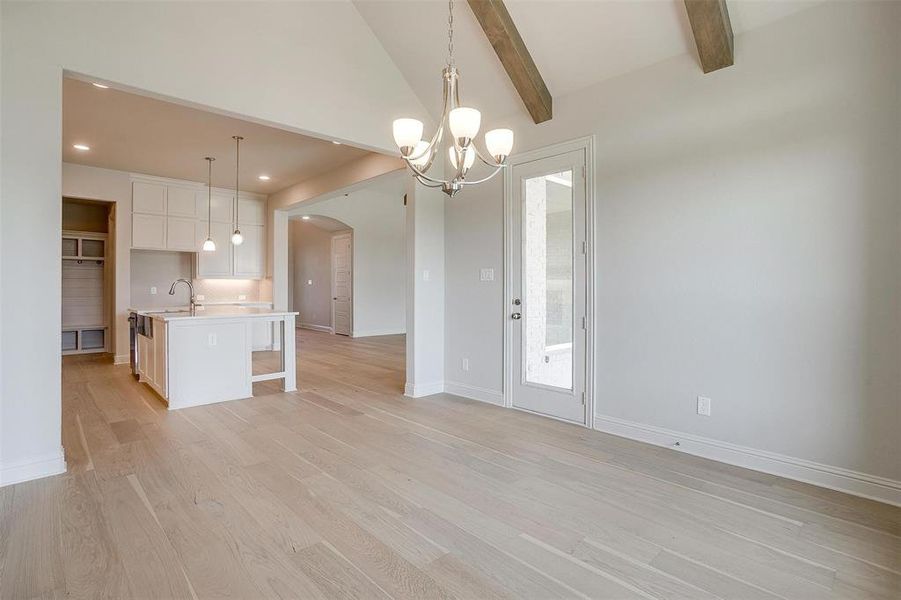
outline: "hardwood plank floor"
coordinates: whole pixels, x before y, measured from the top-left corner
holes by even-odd
[[[73,356],[63,360],[63,438],[69,469],[66,475],[0,488],[0,598],[414,598],[809,599],[850,598],[895,600],[901,596],[901,509],[891,506],[622,439],[528,414],[446,395],[413,400],[404,397],[404,336],[357,339],[298,329],[298,392],[281,393],[278,382],[254,383],[255,398],[170,412],[154,393],[103,357]],[[254,359],[261,369],[278,365],[276,355],[258,353]]]

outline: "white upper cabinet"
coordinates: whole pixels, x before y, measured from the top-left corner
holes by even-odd
[[[255,198],[243,197],[239,197],[238,204],[238,222],[241,227],[246,224],[251,225],[264,225],[266,216],[266,205],[265,200]]]
[[[213,192],[211,200],[211,217],[213,221],[230,224],[234,222],[234,198],[233,194],[226,194],[219,192]]]
[[[133,195],[132,210],[136,213],[165,215],[167,210],[167,187],[165,184],[136,181],[133,184]]]
[[[244,237],[244,242],[240,245],[234,247],[234,273],[236,277],[251,278],[262,278],[265,270],[265,243],[264,228],[259,225],[242,225],[240,229]]]
[[[167,217],[166,238],[166,249],[175,250],[180,250],[192,252],[197,251],[200,247],[197,243],[198,231],[200,224],[197,219],[177,217]]]
[[[139,214],[135,213],[132,218],[132,247],[143,249],[166,249],[166,224],[167,217],[160,215]]]
[[[234,259],[233,246],[230,240],[232,229],[230,224],[213,222],[210,229],[210,235],[216,246],[216,250],[212,252],[197,251],[197,278],[230,278],[234,276]],[[207,227],[204,222],[198,225],[198,231],[196,247],[200,249],[207,236]]]
[[[191,218],[195,218],[199,216],[197,204],[195,198],[196,190],[192,188],[187,188],[172,186],[168,186],[167,191],[168,198],[166,215],[171,216]]]
[[[195,252],[197,255],[197,276],[201,278],[261,278],[265,276],[266,252],[266,198],[242,192],[236,202],[234,192],[214,188],[211,195],[207,187],[191,182],[136,175],[133,180],[132,217],[132,248]],[[230,240],[237,216],[238,225],[246,241],[240,246],[233,246]],[[208,228],[217,247],[215,252],[209,253],[200,251],[207,234]]]

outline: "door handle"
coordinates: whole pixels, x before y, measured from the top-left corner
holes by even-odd
[[[522,315],[521,314],[520,312],[514,312],[513,314],[512,312],[511,318],[515,320],[520,320]]]

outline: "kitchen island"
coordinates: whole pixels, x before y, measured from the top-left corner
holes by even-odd
[[[296,373],[294,323],[297,313],[245,306],[208,306],[190,310],[134,310],[146,323],[136,340],[138,378],[158,393],[167,403],[170,410],[251,397],[253,382],[281,379],[283,391],[296,391]],[[281,351],[281,369],[274,372],[253,374],[254,333],[267,324],[275,330],[273,347]]]

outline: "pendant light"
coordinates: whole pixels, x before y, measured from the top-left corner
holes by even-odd
[[[208,236],[202,246],[202,250],[206,252],[213,252],[217,249],[215,243],[211,237],[211,174],[212,162],[216,159],[212,157],[204,157],[208,162]]]
[[[236,246],[243,244],[244,239],[239,229],[238,210],[240,203],[238,198],[239,192],[239,177],[240,141],[244,139],[242,136],[236,136],[232,136],[236,143],[236,165],[235,188],[235,228],[231,238],[231,243]]]

